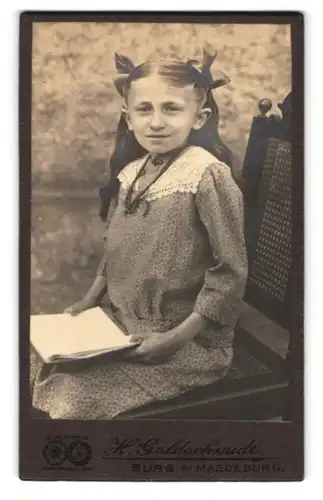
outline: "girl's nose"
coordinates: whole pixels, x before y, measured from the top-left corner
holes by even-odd
[[[155,111],[153,115],[152,116],[150,124],[150,128],[154,130],[159,130],[163,128],[164,126],[164,122],[163,118],[162,113],[158,112]]]

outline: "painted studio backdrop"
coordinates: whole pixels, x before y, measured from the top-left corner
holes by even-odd
[[[200,58],[205,43],[211,44],[217,52],[216,65],[230,77],[231,83],[214,91],[220,112],[220,136],[233,152],[235,177],[239,180],[252,120],[258,109],[258,102],[265,97],[272,100],[274,113],[276,104],[284,99],[291,87],[291,51],[289,26],[281,25],[188,24],[74,23],[33,23],[33,50],[32,167],[31,314],[62,312],[65,307],[82,297],[93,280],[102,252],[102,222],[99,217],[99,204],[98,189],[106,183],[109,173],[109,158],[112,151],[122,101],[112,82],[115,75],[114,52],[128,55],[137,65],[152,55]]]

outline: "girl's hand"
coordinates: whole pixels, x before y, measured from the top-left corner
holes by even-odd
[[[73,315],[74,316],[79,314],[80,313],[93,307],[93,303],[85,300],[84,299],[75,303],[68,307],[64,310],[64,313]]]
[[[72,315],[76,315],[82,312],[95,306],[95,305],[102,297],[106,292],[106,281],[104,276],[98,275],[95,279],[91,287],[87,293],[83,298],[83,299],[73,304],[65,309],[64,312]]]
[[[130,353],[129,358],[150,364],[157,364],[167,360],[186,345],[188,341],[185,337],[181,335],[175,329],[168,332],[160,333],[153,333],[148,336],[142,337],[135,335],[131,337],[131,342],[141,341],[141,343],[135,350]]]

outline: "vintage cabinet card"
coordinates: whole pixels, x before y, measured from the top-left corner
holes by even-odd
[[[284,481],[303,479],[303,19],[300,13],[75,13],[25,12],[20,17],[20,478],[29,480]]]

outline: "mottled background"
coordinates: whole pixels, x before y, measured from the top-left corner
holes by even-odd
[[[289,27],[284,25],[184,24],[74,23],[34,23],[33,45],[32,181],[33,193],[32,208],[31,267],[32,279],[31,312],[58,312],[82,296],[93,278],[100,257],[102,224],[98,217],[97,188],[106,182],[109,157],[112,151],[121,102],[113,84],[115,51],[128,56],[137,64],[154,54],[188,58],[200,58],[204,42],[211,43],[219,53],[213,67],[225,72],[231,79],[230,84],[214,92],[220,109],[220,131],[223,139],[234,152],[234,172],[239,176],[248,138],[251,122],[261,98],[270,98],[274,104],[273,111],[277,112],[276,104],[281,102],[291,88],[291,55]]]

